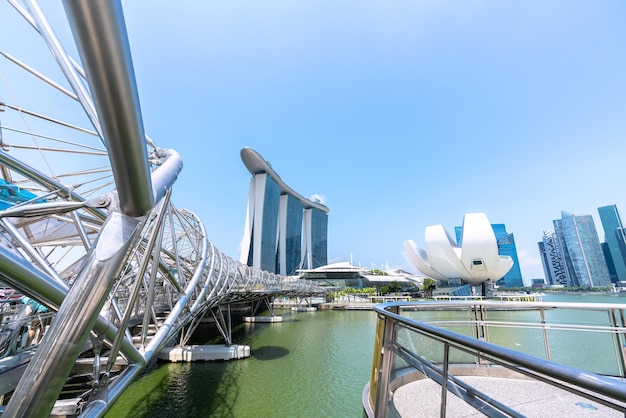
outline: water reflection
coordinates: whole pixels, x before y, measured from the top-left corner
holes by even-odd
[[[184,364],[180,363],[156,365],[155,374],[149,373],[132,385],[109,412],[106,417],[178,417],[235,417],[239,418],[276,417],[362,417],[361,393],[369,379],[372,357],[376,314],[371,311],[321,311],[314,313],[293,313],[289,311],[275,312],[285,318],[282,323],[249,323],[236,327],[233,337],[234,343],[250,345],[252,357],[237,361]]]
[[[289,350],[286,348],[278,346],[264,346],[256,348],[251,352],[251,356],[259,360],[271,360],[279,358],[285,356],[289,354]]]

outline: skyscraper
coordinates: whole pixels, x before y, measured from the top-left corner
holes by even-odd
[[[242,252],[240,261],[261,270],[276,272],[276,256],[278,245],[277,231],[278,227],[278,215],[280,199],[280,189],[276,182],[267,173],[258,173],[250,180],[250,187]]]
[[[610,286],[611,282],[607,266],[598,237],[593,218],[586,214],[573,214],[562,210],[562,218],[553,221],[558,242],[563,254],[571,286],[593,287],[604,286]]]
[[[552,285],[557,285],[570,286],[570,280],[568,275],[564,256],[559,241],[554,232],[546,230],[543,233],[543,240],[538,243],[547,284]]]
[[[503,278],[497,281],[497,285],[510,288],[513,287],[523,287],[524,285],[520,268],[514,237],[513,233],[507,233],[505,224],[492,224],[492,227],[496,236],[498,247],[498,253],[501,255],[509,256],[513,259],[514,263],[511,269],[507,272]]]
[[[606,261],[610,279],[612,283],[617,283],[619,282],[616,271],[610,251],[608,244],[606,242],[602,242],[601,247]]]
[[[283,231],[279,235],[276,271],[282,274],[291,274],[300,266],[302,259],[302,247],[303,215],[304,207],[302,202],[293,196],[288,194],[284,194],[280,196],[279,220],[279,231]]]
[[[513,287],[522,287],[524,286],[521,272],[513,233],[507,233],[505,224],[491,224],[494,233],[496,238],[498,250],[498,254],[504,256],[510,256],[513,261],[513,265],[509,271],[500,279],[496,283],[496,285],[510,288]],[[455,227],[455,232],[457,245],[461,245],[462,226]]]
[[[328,208],[320,202],[307,199],[292,190],[257,152],[245,147],[241,152],[241,158],[248,169],[253,176],[250,181],[246,219],[241,249],[240,261],[258,269],[285,275],[295,274],[298,269],[311,269],[327,264],[327,244]]]
[[[544,272],[545,278],[544,283],[548,285],[552,285],[554,280],[550,270],[548,268],[549,264],[549,260],[546,249],[546,244],[542,241],[538,241],[538,248]]]
[[[316,208],[309,208],[304,211],[304,225],[303,244],[302,248],[303,252],[303,264],[309,268],[316,268],[327,264],[327,231],[328,217],[326,213]]]
[[[610,205],[597,208],[598,210],[604,232],[606,246],[607,263],[614,271],[614,282],[621,282],[626,281],[626,255],[623,251],[626,246],[626,238],[621,220],[616,205]]]

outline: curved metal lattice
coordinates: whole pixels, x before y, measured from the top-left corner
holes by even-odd
[[[15,100],[9,81],[3,76],[6,92],[0,92],[0,116],[0,268],[0,321],[0,386],[5,416],[44,416],[55,412],[100,417],[149,360],[176,337],[182,345],[203,316],[227,304],[259,300],[276,295],[305,296],[325,293],[315,284],[252,269],[220,253],[207,238],[202,221],[191,211],[176,208],[170,200],[171,190],[183,163],[175,151],[161,149],[144,135],[139,114],[128,119],[128,112],[121,117],[110,105],[122,107],[133,102],[134,76],[125,72],[113,81],[125,88],[106,97],[100,84],[69,58],[35,2],[8,2],[39,33],[59,65],[70,87],[66,88],[35,71],[9,51],[0,51],[5,63],[27,71],[34,83],[63,92],[69,104],[81,106],[87,117],[72,123],[61,122],[53,116],[43,116],[35,107]],[[94,66],[118,65],[127,48],[120,3],[67,0],[65,4],[87,73],[93,73]],[[103,59],[85,37],[85,31],[105,25],[116,36],[95,41],[118,46],[107,53],[121,59]],[[124,135],[111,135],[112,130],[123,126],[131,118]],[[70,380],[74,391],[62,390]],[[79,127],[90,122],[92,129]]]

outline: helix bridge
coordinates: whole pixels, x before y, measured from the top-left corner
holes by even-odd
[[[120,1],[64,0],[63,5],[82,65],[70,55],[35,0],[8,0],[9,8],[48,52],[63,78],[55,81],[20,59],[20,49],[0,51],[0,81],[5,89],[0,92],[0,411],[3,417],[101,416],[156,355],[167,345],[185,345],[204,317],[213,317],[227,345],[232,343],[229,318],[223,315],[233,303],[253,303],[276,296],[303,297],[325,294],[323,289],[311,282],[252,269],[219,252],[209,240],[202,222],[192,211],[176,208],[170,198],[183,161],[175,150],[160,148],[144,131],[131,55]],[[10,79],[15,76],[40,89],[40,97],[21,97]],[[75,108],[69,120],[59,118],[59,109]],[[42,112],[43,102],[51,106],[51,113]]]

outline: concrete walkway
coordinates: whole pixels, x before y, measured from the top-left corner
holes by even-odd
[[[624,414],[592,401],[538,381],[489,377],[465,376],[459,378],[479,391],[508,406],[527,417],[566,417],[570,418],[585,417],[624,417]],[[405,418],[440,417],[441,387],[430,379],[424,379],[407,384],[397,389],[394,394],[393,403],[400,417]],[[448,391],[446,417],[452,418],[469,417],[481,417],[485,415]]]

